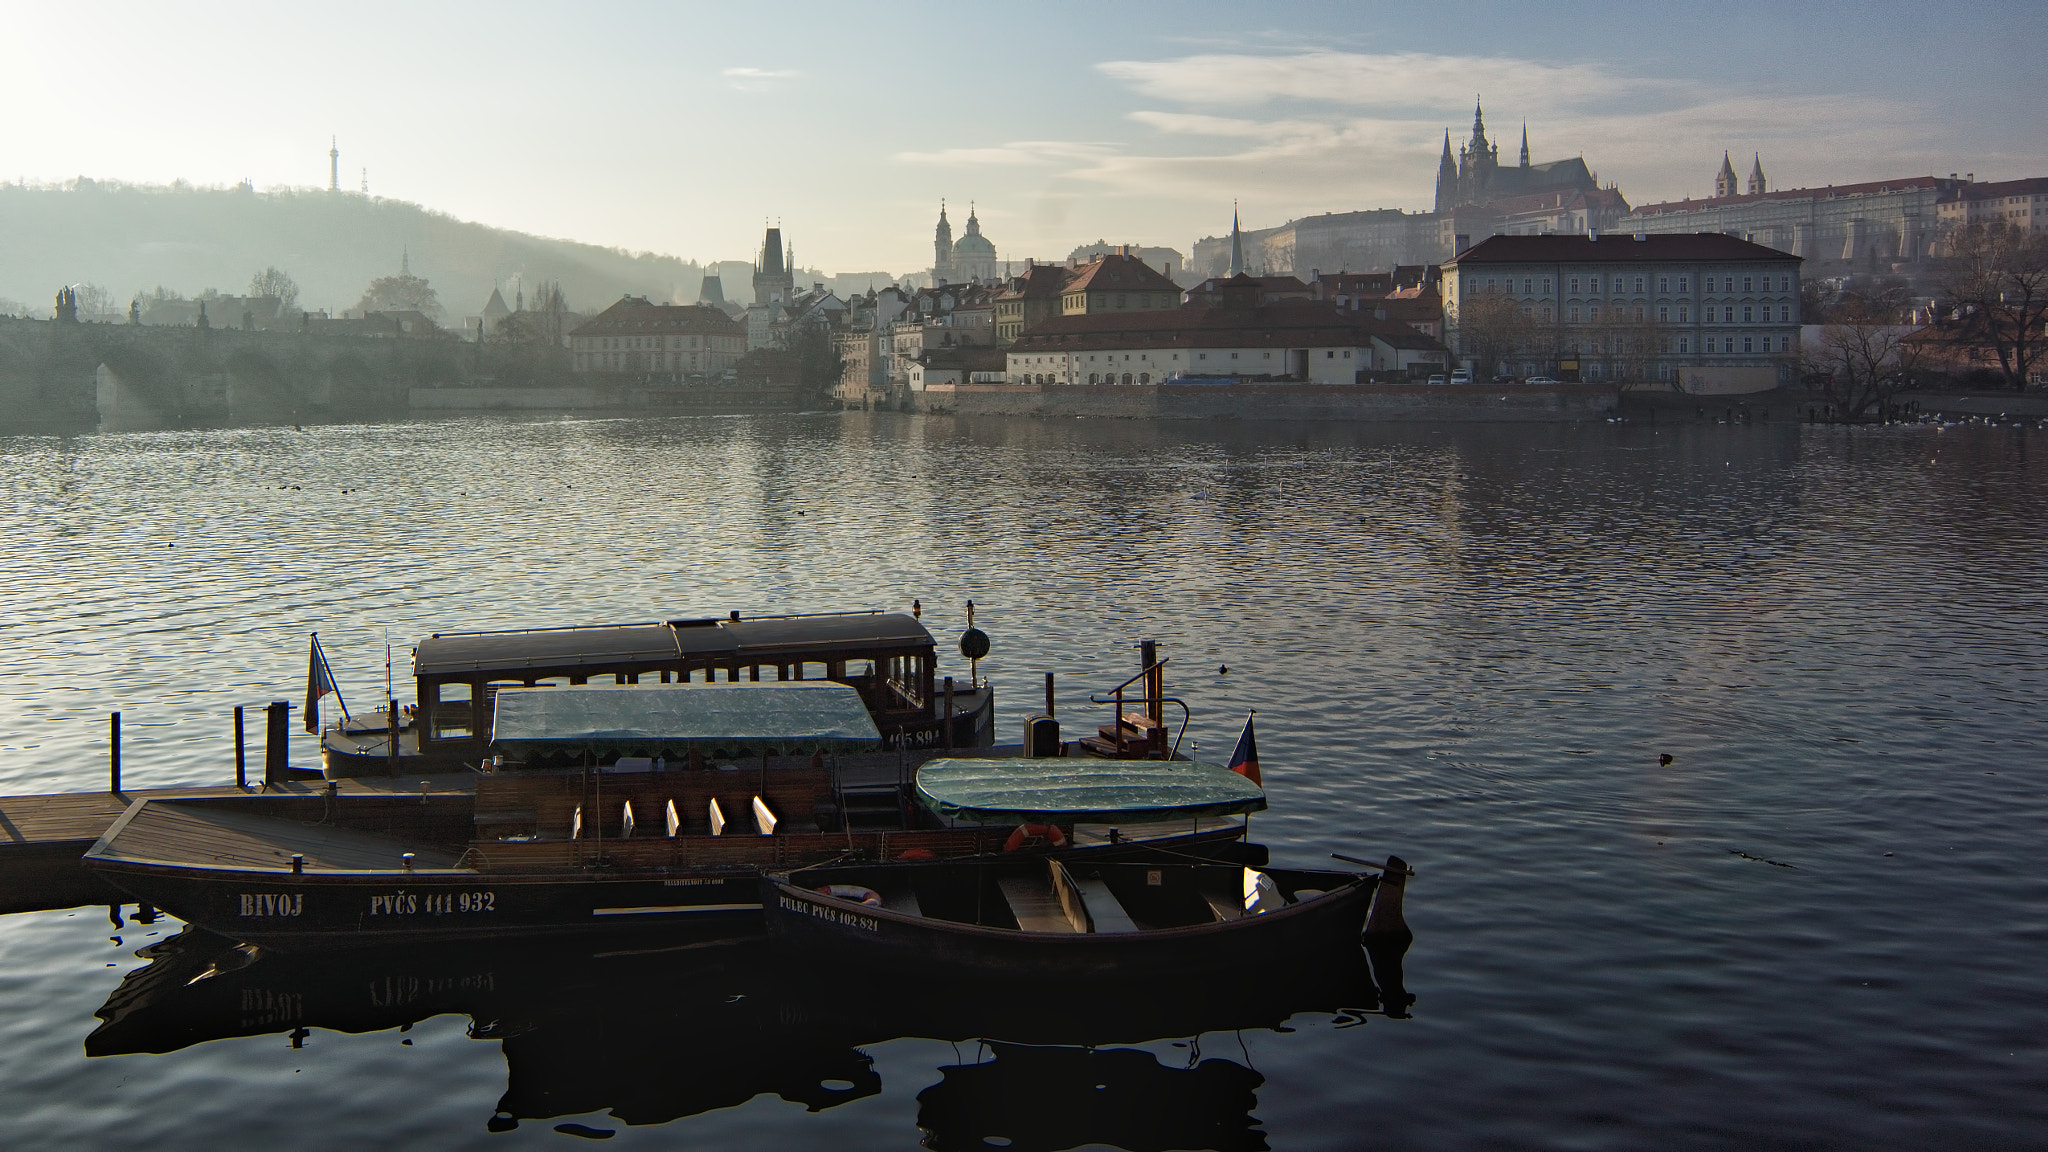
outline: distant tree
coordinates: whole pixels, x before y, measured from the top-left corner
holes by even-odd
[[[2006,386],[2022,390],[2048,345],[2048,236],[2015,228],[2001,221],[1988,226],[1975,224],[1955,231],[1948,238],[1948,252],[1939,281],[1945,305],[1960,309],[1971,337],[1995,351]]]
[[[1821,389],[1842,415],[1851,420],[1889,404],[1896,393],[1913,385],[1919,377],[1920,345],[1907,340],[1913,329],[1898,323],[1898,310],[1880,301],[1854,300],[1833,310],[1834,319],[1822,328],[1818,350],[1804,366],[1807,379],[1821,382]]]
[[[797,357],[798,384],[804,391],[821,397],[830,395],[839,381],[843,371],[842,359],[831,329],[822,323],[808,324],[790,335],[787,346]]]
[[[279,314],[287,314],[296,311],[299,289],[294,280],[285,272],[273,266],[268,266],[251,278],[248,295],[255,297],[273,296],[280,300]]]
[[[398,275],[374,279],[357,305],[362,312],[377,312],[411,310],[419,312],[434,320],[438,320],[443,311],[436,292],[425,279],[412,275],[407,267],[403,267]]]
[[[112,312],[114,300],[112,293],[102,286],[90,282],[86,282],[75,286],[78,311],[81,318],[103,318]]]

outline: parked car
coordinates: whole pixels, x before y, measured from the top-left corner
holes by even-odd
[[[1531,386],[1548,387],[1560,386],[1561,381],[1547,376],[1531,376],[1524,383]]]
[[[1469,369],[1456,369],[1450,375],[1450,385],[1468,385],[1473,382],[1472,375]]]
[[[1436,374],[1428,377],[1426,384],[1433,386],[1446,385],[1446,377],[1441,374]]]

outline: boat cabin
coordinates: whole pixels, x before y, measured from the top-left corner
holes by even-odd
[[[975,747],[992,743],[992,695],[985,686],[938,677],[935,637],[915,618],[904,613],[855,613],[683,619],[628,624],[517,630],[437,633],[414,646],[413,657],[417,704],[395,750],[402,759],[477,764],[488,754],[496,697],[502,689],[557,686],[720,683],[834,682],[854,687],[884,738],[905,745]],[[329,749],[329,766],[375,770],[393,749],[363,744],[392,723],[388,713],[349,728]]]

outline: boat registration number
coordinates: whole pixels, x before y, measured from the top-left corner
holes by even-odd
[[[782,909],[803,913],[832,923],[845,925],[873,933],[880,933],[880,922],[878,918],[862,915],[844,910],[794,899],[785,895],[779,898]]]
[[[495,894],[489,891],[469,891],[413,893],[402,891],[395,893],[369,896],[369,916],[439,915],[466,913],[490,913],[495,911]]]

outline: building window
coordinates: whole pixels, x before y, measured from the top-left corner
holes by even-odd
[[[1746,304],[1743,308],[1743,323],[1749,323],[1753,322],[1752,318],[1753,312],[1753,307]]]
[[[1639,323],[1644,319],[1645,313],[1644,307],[1639,304],[1634,307],[1633,317]]]
[[[1753,338],[1749,336],[1743,336],[1743,352],[1748,353],[1753,351]]]
[[[1743,291],[1746,293],[1752,291],[1753,278],[1746,276],[1743,279]]]
[[[1790,314],[1791,309],[1789,304],[1780,305],[1780,322],[1789,323],[1791,318]]]
[[[1578,306],[1572,306],[1569,310],[1569,321],[1573,323],[1579,322],[1580,318],[1580,310]]]
[[[1598,305],[1589,305],[1588,310],[1588,318],[1590,322],[1596,322],[1599,320],[1600,310]]]
[[[1680,276],[1678,279],[1678,292],[1685,293],[1689,291],[1689,276]]]
[[[1549,277],[1544,277],[1541,282],[1542,284],[1542,292],[1548,295],[1552,290],[1552,279]]]
[[[1641,276],[1636,276],[1634,283],[1634,291],[1638,293],[1644,292],[1646,282],[1645,278]]]
[[[1669,280],[1668,276],[1660,276],[1658,279],[1658,293],[1666,293],[1669,291]]]
[[[1689,354],[1689,337],[1682,336],[1677,339],[1677,351],[1681,354]]]
[[[1657,319],[1659,323],[1665,323],[1669,321],[1669,308],[1666,306],[1660,306],[1657,311]]]
[[[1569,279],[1569,286],[1568,291],[1576,294],[1579,290],[1579,280],[1576,276]]]
[[[1542,310],[1542,320],[1547,323],[1552,321],[1553,317],[1553,310],[1551,306],[1545,305]]]
[[[1138,382],[1141,384],[1149,384],[1150,380],[1149,373],[1140,373],[1138,377]]]

